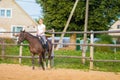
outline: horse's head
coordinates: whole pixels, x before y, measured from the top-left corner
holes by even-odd
[[[18,36],[17,43],[19,44],[25,40],[25,30],[23,31],[21,31]]]

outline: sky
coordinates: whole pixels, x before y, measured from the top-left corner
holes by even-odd
[[[36,3],[35,0],[15,0],[29,15],[34,19],[37,19],[42,17],[42,9],[39,4]]]

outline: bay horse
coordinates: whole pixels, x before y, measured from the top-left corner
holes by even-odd
[[[46,54],[48,55],[48,68],[52,67],[50,65],[51,60],[52,56],[51,58],[52,50],[52,45],[51,41],[47,40],[48,46],[48,52],[47,50],[48,53],[45,53],[46,51],[44,47],[42,46],[42,42],[41,41],[38,37],[34,36],[33,35],[29,33],[24,30],[25,31],[21,31],[18,36],[18,40],[17,43],[19,44],[25,40],[28,41],[29,45],[29,49],[32,55],[32,69],[34,69],[34,56],[37,54],[39,57],[39,66],[41,64],[43,70],[47,69],[46,68]]]

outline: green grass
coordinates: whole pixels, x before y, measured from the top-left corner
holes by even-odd
[[[86,60],[86,63],[84,64],[83,65],[81,59],[67,58],[55,58],[55,67],[60,68],[65,68],[80,69],[89,69],[89,61]],[[120,72],[120,62],[94,62],[94,69],[93,70],[105,71]],[[107,53],[102,52],[104,53],[96,52],[94,54],[94,59],[97,60],[120,60],[120,53],[115,53],[117,54],[113,53],[109,53],[105,52]],[[55,51],[55,55],[60,55],[75,56],[81,56],[82,54],[82,52],[80,51]],[[87,51],[86,56],[89,56],[89,52],[88,53]]]
[[[55,57],[54,62],[55,60],[55,67],[58,68],[63,68],[76,69],[89,69],[89,64],[88,60],[87,62],[84,66],[82,63],[80,58],[65,58]],[[81,56],[81,54],[82,56],[81,51],[65,50],[61,50],[53,52],[56,54],[54,55],[59,55],[72,56]]]
[[[89,62],[87,59],[85,64],[82,64],[81,58],[67,58],[55,57],[54,60],[54,68],[61,68],[74,69],[78,69],[89,70]],[[94,69],[92,70],[105,71],[120,72],[120,62],[94,62]],[[94,59],[97,60],[112,60],[110,59],[115,60],[120,60],[120,52],[119,52],[115,54],[115,53],[99,52],[95,52],[94,55]],[[56,55],[74,56],[81,56],[82,54],[82,52],[81,51],[65,50],[57,50],[59,51],[54,51],[56,57]],[[5,54],[8,55],[19,55],[19,46],[6,46]],[[4,60],[0,58],[0,63],[8,63],[17,64],[19,63],[17,58],[13,59],[15,58],[5,58]],[[29,56],[32,54],[30,54],[28,46],[24,46],[23,49],[23,56]],[[22,60],[22,64],[24,65],[28,65],[30,66],[32,65],[31,60],[32,59],[27,59],[23,58]],[[37,58],[35,62],[36,66],[38,66],[38,62]],[[88,51],[86,54],[86,55],[88,58],[90,54],[89,53]],[[1,45],[0,47],[0,55],[1,53]]]
[[[116,71],[120,72],[120,62],[94,62],[94,70],[108,71]],[[119,52],[117,53],[109,53],[105,52],[104,54],[104,52],[102,53],[96,52],[94,55],[94,59],[99,60],[120,60],[120,53]]]

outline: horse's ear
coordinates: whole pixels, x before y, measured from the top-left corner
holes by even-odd
[[[22,31],[25,32],[25,30]]]
[[[25,32],[25,29],[23,27],[22,32]]]

